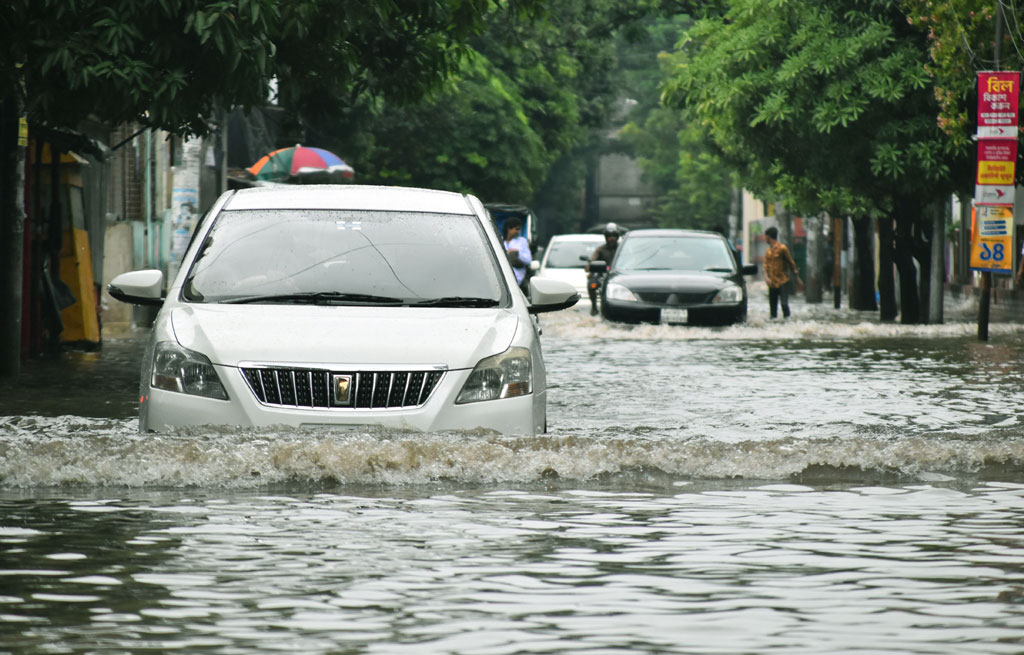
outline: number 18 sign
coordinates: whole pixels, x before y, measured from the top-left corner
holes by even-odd
[[[1008,274],[1012,272],[1012,250],[1013,206],[996,206],[976,205],[976,225],[972,232],[972,243],[970,267],[974,270]]]

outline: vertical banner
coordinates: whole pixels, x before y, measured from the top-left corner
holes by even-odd
[[[970,268],[978,271],[1007,274],[1013,274],[1013,210],[1015,202],[1015,171],[1018,152],[1018,126],[1020,73],[1016,71],[978,72],[977,172],[974,203],[978,212],[972,233]]]
[[[201,138],[187,138],[182,141],[181,163],[174,167],[170,217],[171,221],[170,230],[171,237],[170,250],[170,260],[168,264],[168,278],[173,280],[190,239],[199,211],[200,161],[202,142]]]

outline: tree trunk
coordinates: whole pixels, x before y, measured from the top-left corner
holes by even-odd
[[[931,272],[928,322],[932,324],[942,324],[944,318],[943,305],[946,271],[945,263],[946,237],[945,231],[946,223],[946,213],[944,205],[938,205],[933,212],[932,223],[931,257],[932,263]]]
[[[893,218],[884,215],[877,220],[879,239],[879,260],[878,287],[880,302],[880,321],[893,321],[897,318],[898,310],[895,291],[894,268],[894,239]]]
[[[792,250],[793,242],[792,215],[781,201],[774,202],[774,211],[779,233],[779,241]]]
[[[833,267],[832,278],[834,308],[837,309],[841,308],[842,283],[842,256],[844,245],[844,228],[845,218],[839,217],[833,217],[832,222]]]
[[[807,254],[806,269],[804,273],[804,292],[806,303],[821,303],[823,299],[824,240],[823,225],[823,216],[813,216],[807,218]]]
[[[906,208],[898,208],[899,213],[896,218],[896,228],[894,242],[894,261],[899,277],[900,305],[901,309],[899,321],[903,324],[919,324],[920,306],[918,295],[917,270],[914,260],[914,218]]]
[[[850,301],[850,308],[857,310],[864,310],[875,311],[877,307],[875,291],[873,234],[873,221],[867,216],[853,219],[854,237],[854,281]]]
[[[927,221],[925,216],[918,214],[913,224],[913,255],[918,265],[918,298],[919,306],[917,322],[925,324],[930,314],[931,284],[931,270],[932,266],[931,253],[932,249],[931,244],[933,237],[930,216]]]
[[[0,101],[0,377],[11,377],[19,375],[21,364],[22,299],[24,255],[24,148],[19,142],[20,103],[16,99],[19,95],[15,93]]]
[[[962,287],[971,284],[972,273],[970,267],[971,233],[972,199],[965,194],[960,197],[960,222],[957,265],[956,269],[957,281]]]

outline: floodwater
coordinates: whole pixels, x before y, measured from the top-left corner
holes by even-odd
[[[946,307],[947,323],[934,326],[880,325],[875,315],[796,303],[792,320],[769,322],[763,299],[755,298],[747,325],[728,328],[614,326],[592,318],[582,309],[541,316],[549,382],[549,434],[533,438],[458,433],[425,435],[376,431],[195,430],[140,436],[134,418],[142,334],[108,340],[102,351],[30,362],[17,382],[0,382],[0,654],[88,653],[335,654],[709,653],[791,654],[886,653],[1024,654],[1024,322],[994,322],[981,343],[970,307]]]

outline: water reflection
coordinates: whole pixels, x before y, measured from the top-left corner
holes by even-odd
[[[113,338],[105,338],[101,351],[86,352],[70,350],[29,360],[23,363],[21,375],[14,378],[0,378],[0,416],[31,415],[56,416],[67,415],[102,418],[120,418],[136,416],[138,410],[139,368],[148,330],[140,330]]]
[[[719,485],[714,490],[684,487],[673,493],[543,488],[469,490],[450,486],[383,495],[368,488],[345,494],[189,496],[167,493],[139,499],[5,501],[2,513],[24,525],[0,530],[3,545],[0,648],[27,653],[53,642],[65,652],[161,650],[276,653],[284,641],[301,652],[442,652],[446,653],[543,652],[713,653],[718,652],[944,652],[1009,653],[1021,650],[1024,587],[1019,522],[1024,503],[1024,485],[987,484],[972,488],[923,486],[814,488],[794,485]]]

